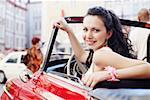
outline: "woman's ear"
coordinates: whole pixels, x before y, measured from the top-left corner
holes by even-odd
[[[109,31],[107,37],[107,41],[112,35],[112,31]]]

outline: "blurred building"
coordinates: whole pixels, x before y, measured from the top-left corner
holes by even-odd
[[[32,37],[36,36],[41,37],[41,2],[30,2],[30,0],[0,0],[0,37],[0,52],[8,53],[8,52],[16,50],[15,51],[25,50],[27,48],[31,47],[31,41]]]
[[[3,51],[4,49],[4,40],[5,26],[5,4],[6,4],[5,0],[0,0],[0,13],[1,11],[0,16],[0,51]]]
[[[26,23],[26,10],[27,12],[26,6],[25,4],[20,2],[16,0],[0,0],[0,6],[2,13],[0,13],[1,18],[0,19],[1,19],[0,26],[1,27],[0,30],[0,48],[2,51],[6,50],[4,51],[15,50],[21,50],[25,49],[26,39],[26,25],[25,27]]]
[[[27,17],[26,21],[27,23],[26,22],[27,32],[27,48],[31,47],[31,41],[34,36],[36,36],[40,38],[41,36],[41,13],[42,3],[40,2],[29,2],[27,5],[27,9],[28,9],[26,18]]]
[[[104,2],[104,6],[105,8],[113,10],[120,18],[128,19],[133,20],[137,20],[137,15],[138,11],[142,8],[150,8],[149,3],[150,5],[150,0],[103,0]]]

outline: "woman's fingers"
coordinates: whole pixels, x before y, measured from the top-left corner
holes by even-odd
[[[106,80],[105,77],[104,72],[97,72],[93,73],[89,75],[84,76],[82,79],[83,83],[87,86],[92,88],[99,82]]]
[[[61,18],[57,20],[53,23],[53,26],[63,30],[66,31],[68,30],[68,25],[64,18]]]
[[[90,87],[93,81],[93,80],[90,76],[85,84],[86,86]]]
[[[81,79],[84,84],[86,84],[88,80],[89,76],[90,75],[86,75],[81,78],[83,79]]]
[[[93,80],[90,86],[91,88],[95,88],[93,87],[98,83],[94,81]]]
[[[59,23],[55,22],[54,24],[53,22],[53,26],[54,26],[58,28],[59,28]]]
[[[94,78],[92,73],[91,75],[87,75],[83,77],[82,78],[83,83],[87,86],[93,88],[96,84],[97,82],[94,81]]]

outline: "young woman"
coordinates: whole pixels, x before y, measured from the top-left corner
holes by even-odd
[[[93,88],[97,83],[108,80],[109,81],[118,81],[124,79],[141,79],[150,78],[150,64],[146,62],[138,60],[132,59],[134,58],[130,52],[132,50],[128,40],[124,34],[123,34],[120,22],[117,16],[112,12],[101,7],[93,7],[95,8],[90,8],[87,13],[83,20],[83,27],[84,35],[83,37],[86,43],[93,51],[93,53],[90,67],[89,69],[82,79],[83,83],[87,86],[89,86]],[[76,56],[81,62],[87,63],[90,61],[89,58],[89,52],[86,52],[80,45],[72,30],[63,18],[60,19],[54,23],[54,26],[63,30],[67,32],[69,38],[73,49]]]

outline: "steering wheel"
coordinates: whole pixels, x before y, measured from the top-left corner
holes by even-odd
[[[72,54],[69,59],[66,66],[67,68],[67,75],[72,75],[76,77],[81,77],[83,73],[84,75],[85,73],[88,69],[85,65],[81,63],[73,53]]]

